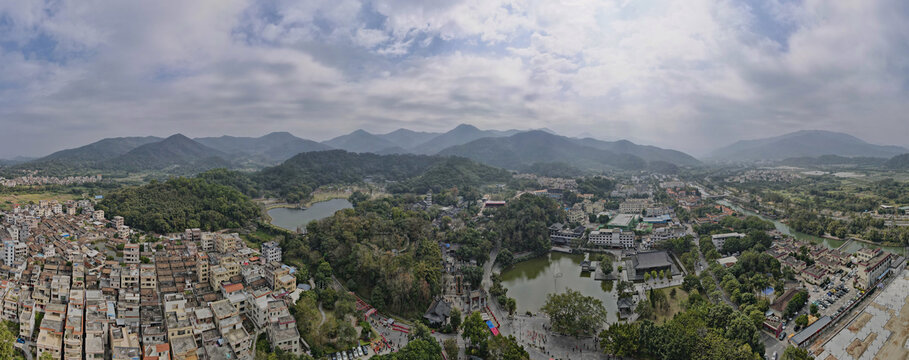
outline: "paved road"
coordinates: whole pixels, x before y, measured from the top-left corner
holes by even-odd
[[[26,343],[24,344],[17,343],[19,342],[14,343],[15,348],[18,349],[24,353],[26,360],[33,360],[33,358],[31,350],[36,345],[34,342],[30,341],[26,341]]]
[[[787,345],[787,341],[780,341],[775,338],[770,334],[764,331],[760,331],[761,339],[765,346],[765,357],[772,360],[774,352],[778,353],[778,357],[781,357]]]

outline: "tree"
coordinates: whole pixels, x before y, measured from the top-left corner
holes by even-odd
[[[443,347],[445,350],[448,359],[457,360],[458,358],[459,349],[457,343],[455,339],[450,338],[443,341]]]
[[[476,348],[485,349],[487,338],[489,334],[489,330],[487,325],[483,320],[481,314],[478,312],[473,312],[464,320],[462,336],[465,340],[468,340],[471,346]]]
[[[810,313],[814,316],[818,316],[819,310],[818,305],[813,303],[810,306]]]
[[[784,313],[784,317],[788,317],[793,315],[803,308],[808,299],[808,292],[803,290],[796,293],[786,306]]]
[[[483,269],[478,266],[471,266],[466,266],[461,269],[463,275],[464,281],[469,283],[472,289],[479,289],[483,278]]]
[[[506,308],[511,316],[514,314],[516,310],[516,301],[514,298],[508,297],[506,300]]]
[[[530,360],[529,354],[517,341],[513,336],[495,336],[490,339],[488,346],[488,354],[486,359],[495,360]]]
[[[503,267],[504,268],[509,266],[513,263],[514,259],[513,253],[508,249],[502,249],[498,255],[496,259]]]
[[[457,332],[462,322],[462,316],[461,311],[457,308],[452,308],[449,315],[450,324],[452,328],[455,332]]]
[[[613,323],[599,334],[600,344],[605,353],[621,357],[630,357],[638,353],[638,346],[641,341],[639,334],[639,328],[638,323]]]
[[[644,280],[645,282],[649,282],[651,278],[651,277],[650,273],[645,273],[644,276]]]
[[[760,335],[751,318],[748,316],[740,312],[735,312],[731,320],[728,324],[725,336],[726,338],[748,344],[752,349],[756,350],[763,351],[763,344],[760,339]]]
[[[350,322],[345,319],[345,320],[339,322],[337,331],[338,333],[338,344],[345,348],[349,347],[354,345],[358,337],[357,336],[356,329],[352,326]]]
[[[803,314],[802,314],[795,319],[795,323],[800,326],[803,327],[807,325],[809,320],[807,315]]]
[[[331,281],[332,271],[332,267],[327,261],[323,260],[318,265],[315,277],[315,281],[317,286],[323,288]]]
[[[780,359],[783,360],[808,360],[813,359],[809,355],[808,351],[804,349],[795,347],[790,345],[784,351]]]
[[[638,302],[634,313],[637,313],[641,319],[649,319],[653,318],[654,314],[654,310],[652,305],[649,299],[643,299]]]
[[[541,310],[549,316],[553,329],[558,332],[577,336],[595,334],[607,318],[607,312],[601,300],[583,295],[577,291],[569,289],[564,294],[548,294],[546,302]]]
[[[6,321],[3,321],[3,324],[0,324],[0,359],[13,359],[15,354],[15,350],[14,345],[16,338],[18,334],[13,334],[10,330],[8,326]]]

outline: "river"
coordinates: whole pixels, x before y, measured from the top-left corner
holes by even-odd
[[[820,237],[792,230],[783,222],[773,219],[768,218],[764,216],[737,206],[726,200],[720,200],[716,202],[727,206],[738,212],[748,215],[753,215],[772,222],[777,230],[784,234],[789,235],[797,239],[805,241],[809,241],[816,244],[821,244],[830,249],[836,249],[843,245],[846,241]],[[901,255],[905,254],[905,248],[901,247],[892,247],[884,246],[858,241],[853,241],[843,250],[848,253],[854,253],[863,248],[881,248],[885,251]]]
[[[296,231],[297,227],[305,227],[309,222],[327,217],[342,209],[352,208],[352,204],[346,199],[334,199],[315,203],[307,209],[289,208],[275,208],[268,210],[268,214],[271,219],[271,224],[292,231]]]
[[[592,273],[586,273],[582,275],[580,263],[584,259],[584,255],[566,254],[553,252],[546,255],[520,262],[504,270],[502,274],[502,285],[508,289],[507,296],[517,299],[517,311],[522,314],[528,311],[537,313],[546,301],[546,295],[552,293],[562,293],[569,289],[577,290],[584,295],[600,299],[608,312],[608,320],[611,324],[617,321],[617,297],[610,281],[597,281],[592,278]]]

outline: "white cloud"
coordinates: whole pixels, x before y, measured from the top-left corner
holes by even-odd
[[[0,2],[0,90],[0,121],[8,131],[0,134],[0,156],[43,153],[106,136],[187,133],[191,135],[256,134],[285,129],[312,138],[325,138],[360,127],[383,131],[402,126],[441,131],[463,121],[490,128],[550,127],[568,134],[588,133],[611,138],[627,138],[699,152],[719,142],[781,133],[800,128],[824,128],[850,132],[881,143],[906,143],[904,114],[909,80],[909,7],[898,0],[772,1],[751,6],[727,0],[651,1],[564,0],[442,1],[381,0],[369,1],[212,0],[137,3],[86,1]]]

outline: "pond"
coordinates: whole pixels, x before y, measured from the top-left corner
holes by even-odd
[[[268,210],[268,214],[271,219],[271,224],[291,231],[296,231],[297,227],[304,227],[310,222],[328,217],[340,210],[354,207],[347,199],[333,199],[331,200],[315,203],[307,209],[289,208],[275,208]]]
[[[784,234],[789,235],[797,239],[804,241],[809,241],[816,244],[820,244],[830,249],[836,249],[843,245],[846,241],[820,237],[791,230],[786,224],[774,219],[767,218],[762,215],[742,208],[733,204],[726,200],[721,200],[717,203],[728,206],[734,210],[742,213],[746,215],[754,215],[772,222],[777,230]],[[905,254],[905,249],[902,247],[891,247],[883,246],[857,241],[853,241],[843,249],[846,253],[854,253],[863,248],[881,248],[886,251],[896,254]]]
[[[518,313],[522,314],[528,311],[537,313],[545,303],[547,294],[554,293],[562,293],[569,289],[578,291],[584,295],[594,297],[602,301],[608,313],[608,320],[611,324],[617,320],[617,297],[610,281],[597,281],[593,279],[591,272],[582,274],[580,264],[584,259],[584,255],[556,253],[551,253],[543,256],[520,262],[504,270],[502,274],[502,285],[508,289],[507,296],[517,299],[517,307]]]

